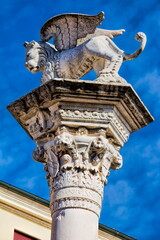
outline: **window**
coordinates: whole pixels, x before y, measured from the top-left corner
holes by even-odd
[[[14,231],[14,239],[12,240],[39,240],[37,239],[32,237],[20,232],[16,231]]]

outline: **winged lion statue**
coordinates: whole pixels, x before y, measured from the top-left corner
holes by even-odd
[[[123,50],[119,49],[111,39],[122,34],[125,30],[124,29],[116,30],[105,30],[96,27],[101,24],[105,14],[101,12],[96,15],[72,14],[63,14],[50,18],[42,27],[40,33],[41,41],[37,41],[25,42],[24,45],[26,48],[26,56],[25,65],[27,69],[33,73],[40,71],[42,72],[42,78],[41,80],[42,84],[52,79],[58,78],[59,79],[79,79],[86,75],[90,70],[94,69],[97,75],[97,79],[94,81],[107,82],[119,82],[121,83],[126,82],[118,73],[123,61],[131,60],[140,55],[144,48],[146,43],[146,35],[141,32],[137,33],[135,37],[137,41],[141,41],[141,44],[137,50],[130,54],[125,53]],[[48,42],[52,37],[54,40],[54,45]]]

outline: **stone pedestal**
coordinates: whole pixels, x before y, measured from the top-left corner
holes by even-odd
[[[128,139],[130,133],[138,130],[153,121],[152,117],[129,84],[102,84],[88,81],[62,80],[51,80],[8,106],[9,110],[20,124],[36,143],[37,147],[33,152],[33,158],[37,161],[42,162],[47,173],[47,177],[50,190],[50,205],[52,217],[52,240],[96,240],[98,235],[98,221],[100,214],[103,195],[103,188],[110,169],[119,169],[122,165],[122,158],[119,152],[120,149]]]

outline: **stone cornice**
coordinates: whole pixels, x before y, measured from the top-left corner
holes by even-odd
[[[131,133],[147,125],[154,120],[153,118],[147,109],[139,98],[134,90],[131,85],[127,84],[104,84],[98,83],[91,81],[87,81],[77,80],[79,81],[71,80],[64,80],[62,81],[54,79],[39,87],[12,103],[7,107],[10,112],[28,133],[32,137],[24,125],[22,118],[30,115],[30,110],[35,111],[35,112],[39,109],[43,109],[47,108],[56,103],[68,101],[77,102],[85,102],[88,104],[109,104],[113,103],[113,104],[125,118],[127,122],[131,128]]]
[[[23,209],[18,208],[12,205],[7,204],[9,203],[1,202],[0,204],[0,208],[5,210],[16,215],[17,215],[30,221],[40,225],[46,228],[52,229],[51,228],[51,220],[49,221],[47,221],[37,216],[30,214],[29,212],[23,211]]]
[[[15,193],[21,196],[23,196],[23,197],[31,200],[45,206],[48,208],[49,206],[49,201],[47,201],[47,200],[35,195],[31,193],[21,189],[17,187],[5,182],[0,180],[0,188],[2,188]]]
[[[104,235],[104,240],[105,240],[107,236],[104,234],[109,233],[107,234],[111,235],[115,237],[115,240],[121,240],[119,239],[124,240],[138,240],[134,238],[129,236],[114,229],[106,226],[102,224],[99,224],[99,230],[100,240],[102,235],[102,238]]]
[[[3,182],[0,182],[0,200],[1,198],[0,208],[22,217],[36,223],[48,228],[51,228],[51,222],[50,213],[48,205],[44,205],[43,199],[40,204],[40,198],[38,202],[37,199],[39,197],[34,196],[22,190],[9,185]]]

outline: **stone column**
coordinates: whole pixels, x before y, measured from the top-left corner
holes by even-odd
[[[138,130],[153,121],[152,117],[129,84],[120,84],[114,83],[105,85],[97,82],[64,80],[52,80],[34,90],[8,106],[9,110],[36,143],[37,147],[33,152],[33,158],[37,161],[43,163],[50,190],[50,204],[52,219],[52,240],[96,240],[98,237],[98,224],[103,196],[103,190],[104,186],[107,182],[106,178],[109,174],[110,169],[119,169],[122,165],[122,158],[119,152],[120,149],[128,139],[130,133]]]

